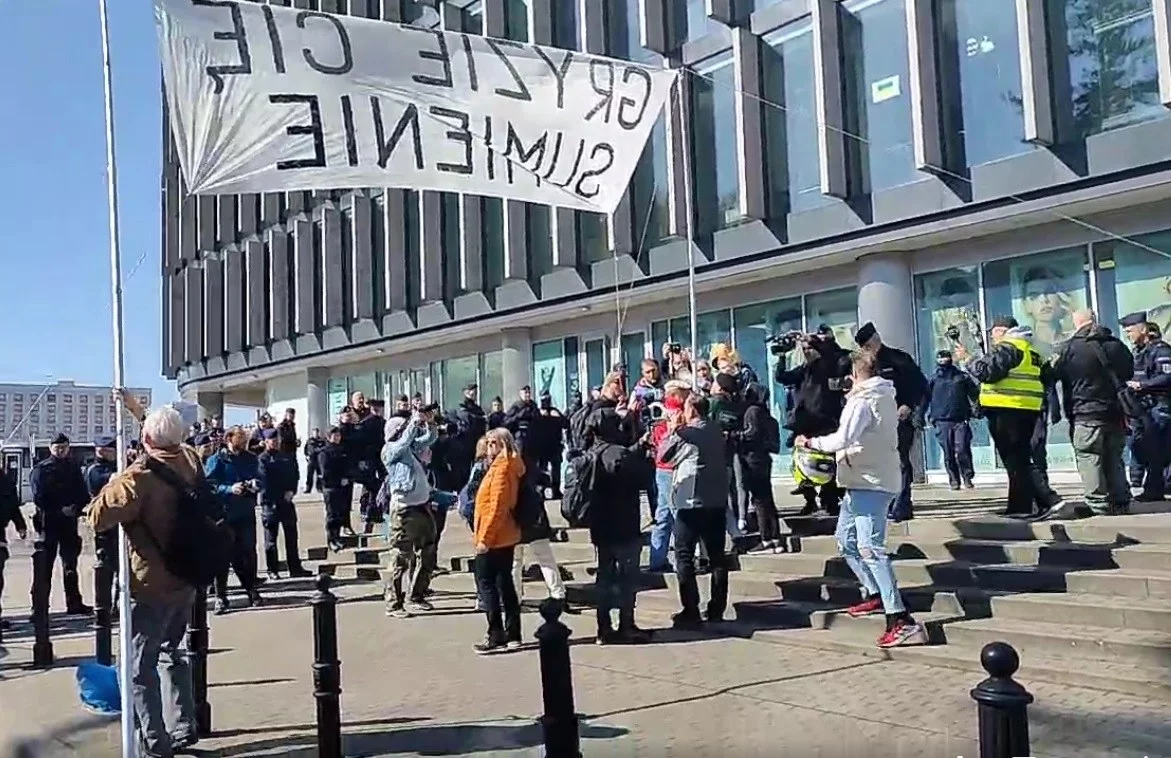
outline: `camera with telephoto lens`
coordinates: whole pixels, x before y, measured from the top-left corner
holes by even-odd
[[[668,344],[667,348],[667,352],[673,354],[677,354],[682,352],[682,344],[677,342],[673,342]]]
[[[799,343],[807,340],[807,335],[799,330],[793,330],[780,334],[767,337],[765,341],[769,346],[769,350],[772,355],[777,356],[783,355],[788,353],[795,349]]]
[[[440,403],[436,402],[423,406],[419,409],[420,413],[425,414],[432,414],[437,412],[440,408]]]
[[[945,332],[946,337],[953,342],[959,342],[961,334],[961,330],[958,326],[953,324],[948,326]]]

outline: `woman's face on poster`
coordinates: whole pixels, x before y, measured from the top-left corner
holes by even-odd
[[[1025,283],[1022,301],[1022,309],[1036,322],[1049,322],[1063,319],[1069,312],[1068,294],[1058,290],[1057,282],[1052,278],[1048,276],[1044,278],[1035,278]]]

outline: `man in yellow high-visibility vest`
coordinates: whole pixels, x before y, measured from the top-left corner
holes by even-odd
[[[1008,506],[1004,515],[1013,518],[1039,518],[1062,508],[1062,501],[1045,483],[1043,476],[1032,461],[1030,442],[1045,401],[1045,382],[1048,378],[1049,366],[1031,344],[1031,329],[1021,326],[1010,316],[996,318],[990,331],[992,345],[985,355],[972,358],[960,344],[954,350],[955,360],[966,363],[966,370],[980,383],[979,404],[985,416],[997,452],[1005,468],[1009,483]]]

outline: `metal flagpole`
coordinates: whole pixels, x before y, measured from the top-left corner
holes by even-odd
[[[688,113],[684,99],[685,80],[688,70],[686,66],[681,66],[679,76],[676,81],[676,100],[680,116],[681,146],[681,167],[683,176],[685,213],[684,226],[687,249],[689,321],[693,379],[697,363],[700,358],[698,353],[696,279],[694,243],[694,211],[693,180],[691,164],[691,152],[692,130],[688,121]]]
[[[125,467],[125,453],[126,449],[124,404],[121,390],[125,385],[123,313],[117,184],[111,60],[107,0],[99,0],[103,61],[110,247],[114,368],[114,384],[118,391],[115,398],[116,412],[115,428],[116,434],[117,467],[120,473]],[[131,646],[131,620],[128,545],[124,528],[120,527],[119,542],[119,653],[118,657],[121,706],[122,758],[134,758],[136,751],[134,745],[134,714],[131,696],[130,654]]]

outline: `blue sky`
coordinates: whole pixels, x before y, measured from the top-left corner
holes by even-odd
[[[46,375],[102,385],[113,381],[113,367],[101,45],[98,0],[0,0],[0,100],[5,118],[0,118],[0,260],[3,264],[2,327],[0,331],[0,381],[44,381]],[[153,388],[157,401],[175,399],[175,385],[161,378],[160,251],[159,199],[161,126],[160,75],[151,0],[110,0],[123,262],[127,384]],[[129,272],[145,256],[132,278]]]

